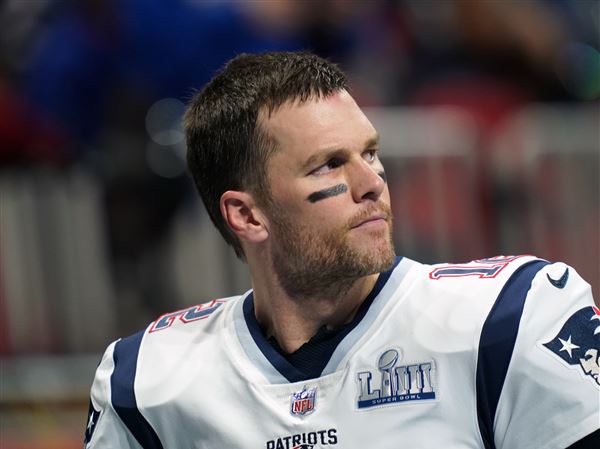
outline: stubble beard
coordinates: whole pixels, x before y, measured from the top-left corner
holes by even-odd
[[[272,253],[273,269],[282,287],[290,297],[299,300],[311,298],[317,299],[336,298],[346,292],[360,278],[388,270],[393,264],[395,257],[392,236],[392,223],[390,206],[380,204],[368,208],[343,227],[326,232],[319,229],[311,229],[289,219],[286,214],[275,206],[271,210],[272,229],[274,241]],[[373,231],[373,235],[367,238],[374,238],[374,247],[366,249],[352,246],[349,234],[351,225],[381,209],[388,214],[388,232],[383,236],[381,230]]]

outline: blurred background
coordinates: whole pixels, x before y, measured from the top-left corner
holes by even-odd
[[[241,52],[309,49],[340,64],[350,76],[352,93],[380,131],[395,215],[395,240],[398,253],[424,262],[465,261],[493,255],[531,253],[547,259],[568,261],[591,283],[597,299],[600,287],[600,3],[595,0],[410,0],[230,1],[208,0],[6,0],[0,7],[0,445],[1,449],[78,448],[82,445],[89,389],[103,349],[116,338],[132,333],[164,313],[249,289],[245,268],[222,242],[203,209],[185,169],[185,144],[180,120],[187,100],[230,58]]]

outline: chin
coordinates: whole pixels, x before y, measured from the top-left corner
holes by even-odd
[[[391,253],[395,256],[394,248],[389,233],[378,232],[365,238],[364,236],[357,239],[358,241],[356,245],[360,252],[365,254],[382,253]]]
[[[363,264],[372,268],[369,274],[373,274],[388,270],[392,266],[396,256],[394,248],[389,241],[383,240],[377,244],[369,244],[366,248],[364,247],[357,251],[356,252],[359,257],[364,263]]]

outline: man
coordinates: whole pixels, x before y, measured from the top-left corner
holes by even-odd
[[[379,152],[378,134],[346,90],[346,78],[336,66],[309,53],[275,53],[235,57],[192,101],[185,116],[190,170],[211,218],[238,256],[247,260],[253,289],[243,295],[213,301],[160,317],[144,331],[109,345],[93,384],[86,440],[86,448],[264,448],[268,449],[337,448],[591,448],[599,441],[599,384],[583,369],[590,352],[599,348],[600,312],[594,306],[590,289],[572,268],[526,256],[497,257],[464,264],[427,266],[395,255],[391,237],[390,197]]]

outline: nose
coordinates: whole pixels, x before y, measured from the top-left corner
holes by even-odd
[[[380,163],[371,165],[363,159],[359,159],[352,169],[350,186],[353,199],[357,203],[365,201],[377,201],[384,191],[387,184],[384,179],[383,168]]]

